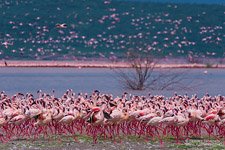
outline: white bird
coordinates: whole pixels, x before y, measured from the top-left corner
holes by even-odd
[[[153,125],[153,126],[157,125],[163,120],[163,116],[157,116],[159,117],[154,117],[148,121],[150,122],[146,123],[149,125]]]
[[[67,28],[67,24],[63,23],[61,24],[56,24],[56,28]]]
[[[72,122],[74,119],[75,121],[75,117],[72,115],[66,115],[68,116],[64,116],[59,122],[60,123],[64,123],[68,124]]]

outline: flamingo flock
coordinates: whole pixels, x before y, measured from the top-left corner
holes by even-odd
[[[69,88],[61,98],[54,97],[54,94],[49,94],[38,92],[38,97],[36,98],[30,93],[24,94],[18,93],[10,97],[5,94],[5,92],[1,92],[0,97],[0,138],[1,142],[6,142],[20,138],[31,138],[35,140],[40,137],[48,137],[54,135],[65,135],[74,136],[74,140],[77,140],[75,135],[85,135],[93,137],[93,141],[97,143],[98,137],[115,140],[117,137],[132,135],[141,136],[149,140],[156,139],[162,142],[165,137],[172,136],[175,140],[180,141],[186,140],[192,137],[203,137],[207,136],[221,140],[223,140],[225,133],[225,97],[219,95],[213,97],[207,94],[199,99],[195,94],[191,97],[184,95],[183,96],[175,94],[171,97],[167,98],[159,95],[154,96],[150,94],[146,96],[136,96],[125,93],[120,97],[114,97],[109,94],[103,94],[96,90],[90,95],[80,93],[76,94]]]
[[[90,1],[81,0],[83,1],[70,0],[59,2],[48,0],[42,3],[38,3],[34,0],[2,0],[0,4],[0,16],[2,20],[2,24],[0,30],[0,58],[9,59],[30,59],[43,60],[52,59],[56,60],[60,59],[67,60],[96,58],[115,60],[126,57],[128,52],[133,50],[147,54],[152,51],[161,56],[177,57],[178,56],[187,57],[190,62],[195,63],[201,60],[195,60],[199,57],[220,57],[225,56],[224,50],[225,32],[225,9],[224,5],[199,5],[146,3],[108,0]]]

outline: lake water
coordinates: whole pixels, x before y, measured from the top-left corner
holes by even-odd
[[[92,68],[84,68],[80,69],[74,68],[0,68],[0,90],[5,92],[10,95],[20,92],[26,93],[30,92],[36,95],[36,92],[41,89],[41,90],[50,94],[54,88],[55,92],[55,96],[61,96],[69,88],[73,89],[76,93],[81,92],[86,92],[90,93],[96,89],[103,93],[111,93],[119,96],[126,91],[130,93],[139,95],[143,94],[145,95],[149,93],[170,96],[176,92],[179,94],[183,94],[187,93],[188,95],[197,94],[201,96],[208,92],[211,95],[219,95],[217,94],[225,95],[225,70],[221,69],[192,69],[186,70],[185,76],[189,78],[184,82],[191,82],[195,84],[192,88],[188,90],[184,89],[177,90],[154,90],[134,91],[125,89],[122,84],[118,80],[117,75],[114,71],[110,69]],[[203,72],[207,70],[207,75]],[[173,69],[172,71],[177,71],[177,69]],[[185,69],[178,69],[182,71]],[[156,72],[160,72],[158,69]]]
[[[191,3],[198,4],[225,4],[225,1],[223,0],[123,0],[126,1],[137,1],[141,2],[139,1],[144,2],[155,2],[170,3],[182,3],[193,4]]]

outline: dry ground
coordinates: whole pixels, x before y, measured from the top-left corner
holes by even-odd
[[[0,144],[0,149],[8,150],[6,149],[15,150],[137,150],[143,150],[147,149],[156,150],[160,149],[165,150],[175,149],[180,150],[178,149],[205,150],[220,150],[225,149],[225,146],[224,146],[222,141],[214,140],[213,139],[209,140],[205,138],[203,139],[195,139],[193,138],[187,141],[177,144],[174,140],[174,139],[167,137],[169,138],[164,139],[163,145],[158,142],[160,141],[146,141],[145,139],[137,137],[132,136],[124,137],[115,141],[107,140],[100,139],[97,144],[94,144],[91,137],[83,136],[78,136],[75,142],[72,137],[66,137],[52,137],[47,139],[41,138],[40,138],[36,140],[18,139],[7,143],[4,143]]]

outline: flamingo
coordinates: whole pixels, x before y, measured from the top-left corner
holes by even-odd
[[[202,112],[203,111],[194,109],[190,109],[186,111],[190,114],[189,115],[190,121],[194,121],[199,120],[201,121],[205,119],[202,117]]]
[[[179,113],[179,114],[175,116],[175,124],[178,126],[183,126],[187,125],[190,120],[187,116],[188,115],[186,115],[183,113]]]
[[[64,29],[67,28],[67,24],[63,23],[61,24],[56,24],[56,28]]]
[[[209,114],[204,118],[203,123],[212,124],[214,124],[220,122],[221,120],[219,116],[220,115],[215,114],[211,113],[213,114]]]
[[[52,115],[52,119],[57,121],[61,120],[64,116],[63,110],[59,108],[55,108],[53,111]]]
[[[147,124],[150,125],[155,126],[161,123],[163,119],[163,116],[155,116],[157,117],[153,117],[153,118],[149,120]]]
[[[103,123],[105,119],[103,111],[105,109],[106,105],[104,104],[101,108],[99,107],[94,107],[92,108],[92,112],[90,117],[88,121],[90,123],[95,124],[93,125],[98,125]]]
[[[223,108],[222,108],[218,111],[217,115],[218,114],[221,120],[225,119],[225,109]]]
[[[51,117],[50,114],[45,112],[44,114],[43,112],[38,115],[36,116],[35,117],[36,122],[34,124],[35,126],[39,125],[43,125],[49,123],[51,121]]]
[[[147,122],[151,120],[152,118],[157,117],[157,113],[149,113],[149,114],[139,117],[138,120],[140,120],[142,122]]]
[[[1,127],[7,123],[7,119],[3,118],[5,117],[0,117],[0,127]]]
[[[64,123],[68,124],[74,121],[76,118],[74,115],[74,112],[69,108],[68,107],[67,112],[66,111],[64,117],[62,117],[59,121],[59,123]]]
[[[75,121],[75,117],[72,115],[67,115],[63,117],[61,118],[63,119],[59,120],[59,123],[64,123],[68,124],[72,122],[74,119]]]
[[[170,117],[165,117],[159,122],[165,125],[171,125],[175,123],[176,121],[176,117],[174,115]]]
[[[9,123],[13,123],[14,124],[19,125],[25,121],[28,117],[22,114],[18,115],[14,117],[11,119],[10,119]]]
[[[31,118],[35,118],[42,113],[42,110],[37,108],[31,108],[27,107],[28,112],[27,110],[26,115],[27,115]]]

